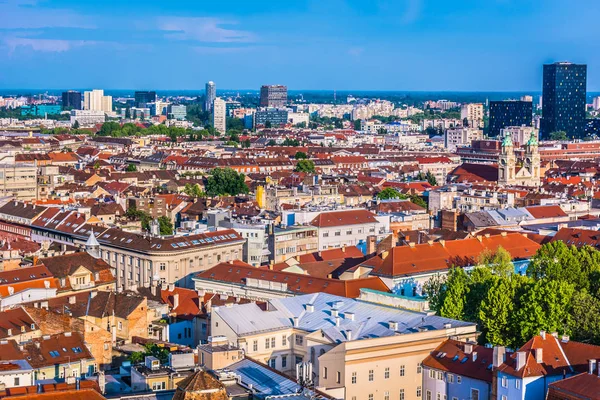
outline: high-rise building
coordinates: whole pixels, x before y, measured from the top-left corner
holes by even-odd
[[[142,107],[147,107],[147,103],[152,103],[156,101],[156,92],[154,91],[136,91],[134,96],[135,98],[135,107],[141,108]]]
[[[67,110],[74,109],[80,110],[82,107],[82,97],[81,92],[75,91],[70,90],[62,93],[62,106],[63,110]]]
[[[600,96],[596,96],[598,97],[594,97],[592,104],[593,105],[593,109],[597,111],[600,110]]]
[[[524,126],[532,126],[532,115],[533,111],[532,106],[532,102],[526,101],[506,100],[508,101],[491,101],[489,111],[489,136],[496,136],[500,134],[501,130],[507,127]]]
[[[168,107],[168,118],[171,119],[181,120],[185,120],[187,115],[187,108],[185,105],[177,104],[170,104]]]
[[[283,108],[287,103],[287,87],[282,85],[262,85],[260,93],[260,107],[266,107]]]
[[[205,111],[212,112],[213,108],[213,102],[215,101],[216,95],[216,86],[214,82],[210,81],[206,83],[205,88],[205,98],[204,109]]]
[[[577,64],[566,62],[560,62],[552,64],[546,64],[543,68],[543,82],[541,134],[542,138],[548,138],[553,131],[565,131],[569,137],[583,137],[585,133],[586,115],[586,88],[587,66],[583,64]]]
[[[223,134],[226,133],[226,103],[223,99],[219,98],[215,98],[213,102],[213,127],[219,132]]]
[[[88,91],[84,92],[84,110],[98,111],[102,111],[106,113],[112,113],[112,96],[105,96],[103,90],[94,89],[96,90]]]
[[[479,103],[471,103],[467,104],[463,104],[461,107],[461,120],[468,122],[468,127],[475,128],[483,128],[483,123],[484,109],[483,104]]]
[[[288,122],[288,111],[284,109],[270,108],[266,108],[261,110],[257,110],[254,116],[254,123],[257,128],[259,126],[266,127],[268,123],[272,127],[278,127],[282,125],[286,125]]]

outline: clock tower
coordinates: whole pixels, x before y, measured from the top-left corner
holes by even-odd
[[[506,134],[502,141],[502,146],[501,153],[499,157],[498,174],[498,183],[500,184],[509,185],[513,183],[515,178],[515,174],[516,158],[514,152],[514,147],[511,136],[510,134]]]

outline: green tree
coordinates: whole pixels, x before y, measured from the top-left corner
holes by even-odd
[[[151,219],[152,221],[152,217],[147,213],[141,210],[136,210],[138,209],[134,206],[128,208],[125,214],[125,216],[131,219],[135,220],[139,220],[141,223],[142,229],[147,230],[149,230],[150,224]]]
[[[266,121],[264,125],[264,126],[266,129],[270,129],[272,126],[272,125],[271,121]]]
[[[308,157],[306,153],[305,152],[297,151],[294,157],[297,160],[304,159],[308,159]]]
[[[172,235],[173,233],[173,224],[170,219],[166,216],[162,216],[158,218],[159,228],[159,230],[161,235]]]
[[[119,123],[112,121],[108,121],[103,124],[98,133],[98,135],[103,136],[114,136],[113,133],[121,130],[121,126]]]
[[[237,172],[230,168],[216,168],[211,171],[206,183],[206,193],[210,196],[236,195],[250,192],[245,182],[245,175]]]
[[[267,144],[267,146],[276,146],[277,144],[275,140],[274,139],[270,139]]]
[[[297,162],[295,169],[296,172],[301,172],[314,173],[315,171],[315,165],[313,161],[311,160],[302,159]]]
[[[427,203],[424,199],[419,196],[415,194],[416,195],[412,195],[409,197],[411,202],[421,207],[426,209],[428,208],[428,204]]]
[[[204,197],[205,193],[202,190],[199,184],[194,184],[186,183],[184,189],[184,193],[191,197],[195,198]]]
[[[297,139],[293,139],[287,138],[283,141],[282,145],[285,146],[290,146],[297,147],[301,145],[301,144]]]
[[[133,365],[138,364],[144,361],[146,354],[143,352],[133,352],[129,357],[129,362],[130,360]]]
[[[563,141],[568,140],[567,135],[568,134],[564,131],[554,131],[549,134],[551,140]]]
[[[135,164],[128,164],[128,165],[126,169],[127,172],[136,172],[137,170],[137,168]]]
[[[465,307],[466,303],[466,297],[469,290],[469,277],[463,268],[459,267],[455,267],[450,269],[447,280],[447,287],[443,303],[440,309],[440,315],[444,317],[460,320],[464,318]]]
[[[72,128],[75,129],[79,129],[80,127],[80,125],[78,121],[76,120],[73,125]]]
[[[359,118],[358,120],[354,120],[353,122],[354,130],[358,130],[357,131],[361,130],[361,121]]]
[[[245,139],[242,143],[242,148],[250,148],[251,146],[251,142],[249,138]]]
[[[517,285],[518,279],[507,278],[499,276],[491,276],[491,284],[481,303],[479,314],[480,324],[485,336],[484,342],[495,345],[512,346],[516,344],[514,339],[512,317],[514,306],[514,298]]]
[[[600,300],[584,290],[582,291],[576,291],[573,295],[571,303],[571,312],[572,318],[570,322],[569,331],[572,332],[573,339],[577,341],[600,344]]]
[[[494,253],[490,250],[486,250],[480,254],[477,261],[478,265],[485,266],[489,267],[492,272],[497,275],[506,276],[511,276],[514,272],[514,265],[512,262],[512,257],[510,253],[505,249],[501,246],[499,246]]]
[[[388,188],[385,188],[377,194],[377,198],[381,200],[396,199],[407,199],[408,197],[397,190],[391,187],[386,187]]]
[[[428,301],[430,309],[439,312],[441,308],[444,303],[446,295],[447,284],[447,276],[438,274],[433,276],[424,284],[423,289]]]

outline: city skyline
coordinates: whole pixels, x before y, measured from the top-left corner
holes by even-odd
[[[204,4],[201,10],[190,1],[167,5],[151,2],[104,2],[100,7],[66,0],[37,1],[12,0],[0,4],[0,11],[5,17],[0,27],[0,69],[0,88],[60,88],[101,87],[107,89],[145,89],[168,90],[201,89],[206,81],[213,80],[222,88],[257,88],[264,84],[283,84],[294,90],[336,89],[340,90],[467,91],[540,91],[542,79],[542,64],[565,60],[591,65],[588,92],[600,90],[600,79],[593,75],[593,66],[600,64],[593,39],[586,30],[600,6],[590,1],[579,7],[563,8],[558,1],[549,1],[542,10],[533,3],[500,1],[483,4],[449,4],[416,0],[379,2],[375,5],[352,1],[247,4],[242,3]],[[132,9],[137,10],[134,17],[120,17]],[[178,70],[172,74],[162,74],[165,69]],[[245,73],[239,74],[241,64]]]

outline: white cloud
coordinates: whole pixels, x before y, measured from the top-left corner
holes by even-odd
[[[257,39],[254,34],[247,31],[231,29],[222,27],[226,25],[235,25],[235,22],[225,20],[217,18],[197,17],[192,17],[188,18],[182,17],[168,17],[159,19],[158,28],[163,31],[168,32],[165,36],[179,40],[191,40],[200,42],[215,43],[248,42],[253,42]]]

